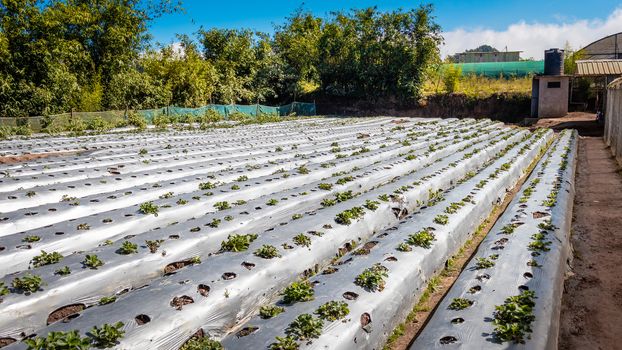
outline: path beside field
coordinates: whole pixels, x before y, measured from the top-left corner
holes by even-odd
[[[572,263],[572,273],[565,283],[561,311],[559,349],[563,350],[586,349],[622,349],[620,334],[622,327],[622,177],[614,160],[600,137],[581,137],[579,145],[579,158],[577,170],[575,202],[571,240],[574,250],[574,259]]]

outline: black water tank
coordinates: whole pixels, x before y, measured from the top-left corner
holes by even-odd
[[[552,48],[554,49],[545,50],[544,69],[544,75],[564,75],[564,51],[556,48]]]

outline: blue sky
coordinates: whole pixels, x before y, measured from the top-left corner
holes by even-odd
[[[554,26],[562,29],[570,25],[583,22],[589,27],[606,24],[617,8],[622,9],[622,1],[611,0],[607,1],[599,0],[586,1],[570,0],[556,0],[486,1],[479,0],[465,1],[438,0],[433,2],[438,22],[446,33],[465,32],[477,35],[482,32],[504,33],[511,26],[518,23],[530,26]],[[232,0],[228,1],[216,0],[184,0],[185,13],[165,16],[153,22],[149,29],[156,42],[169,43],[175,41],[175,33],[193,34],[201,27],[249,28],[255,30],[271,32],[274,24],[283,23],[285,17],[302,5],[303,1],[287,0]],[[390,10],[417,6],[421,2],[415,1],[391,0],[378,1],[364,0],[306,0],[303,6],[317,16],[325,16],[331,11],[377,6],[380,10]],[[584,35],[568,33],[568,41],[575,46],[581,46],[587,44],[586,40],[593,40]],[[461,49],[459,43],[448,43],[448,47]],[[509,49],[524,49],[512,47],[512,42],[508,42]],[[622,31],[622,22],[620,22],[618,31]],[[606,29],[611,29],[610,23]]]

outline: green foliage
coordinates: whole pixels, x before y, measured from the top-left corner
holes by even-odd
[[[505,300],[504,304],[495,306],[495,311],[493,323],[495,326],[495,330],[494,334],[502,341],[512,341],[516,343],[524,343],[525,334],[532,332],[531,325],[535,318],[533,311],[535,304],[535,292],[531,291],[524,291],[519,295],[510,297]]]
[[[60,253],[56,252],[48,253],[42,250],[40,255],[34,257],[31,262],[32,262],[33,267],[38,267],[52,264],[57,263],[63,259],[63,257]]]
[[[315,313],[317,314],[319,318],[328,321],[335,321],[343,318],[347,316],[349,312],[348,304],[344,302],[340,301],[330,301],[318,307]]]
[[[109,304],[115,302],[117,298],[114,296],[106,296],[99,299],[99,305],[104,305]]]
[[[475,268],[478,269],[483,269],[490,268],[495,266],[495,262],[494,259],[490,258],[482,257],[477,257],[476,260]]]
[[[201,190],[205,190],[214,189],[216,186],[217,185],[211,182],[206,182],[204,183],[200,183],[199,185],[199,189]]]
[[[368,199],[363,206],[367,209],[373,211],[375,211],[378,207],[380,203],[377,201],[370,200]]]
[[[462,76],[462,69],[458,66],[453,65],[449,65],[444,68],[443,74],[443,82],[446,92],[451,93],[455,92],[458,88],[458,84],[461,74]]]
[[[368,290],[373,292],[378,291],[383,291],[385,284],[384,278],[388,277],[387,268],[376,262],[372,267],[366,269],[360,274],[355,278],[355,284],[360,286]]]
[[[333,185],[329,183],[320,183],[318,186],[319,189],[328,191],[332,189]]]
[[[73,330],[68,332],[51,332],[47,334],[45,338],[41,337],[36,337],[33,339],[26,339],[23,341],[27,346],[29,350],[86,350],[91,348],[91,339],[87,337],[81,337],[77,330]]]
[[[229,209],[231,208],[230,204],[226,201],[219,201],[221,202],[217,202],[213,205],[214,207],[215,208],[220,211]]]
[[[118,340],[123,337],[125,333],[122,329],[124,322],[118,322],[112,325],[108,324],[104,324],[100,327],[94,326],[89,332],[93,342],[93,346],[100,348],[109,348],[113,347],[118,344]]]
[[[64,266],[64,267],[57,270],[55,272],[56,275],[65,276],[70,274],[71,272],[70,268],[68,266]]]
[[[293,237],[293,240],[296,245],[303,246],[307,247],[311,245],[311,241],[310,237],[302,233],[299,234]]]
[[[273,198],[271,199],[269,199],[266,203],[266,205],[271,206],[276,206],[274,205],[278,204],[278,200]]]
[[[32,235],[31,235],[24,237],[22,240],[22,242],[32,243],[40,241],[40,236]]]
[[[158,216],[159,207],[155,204],[153,202],[149,201],[141,204],[139,209],[141,213],[148,215],[149,214],[153,214],[154,216]]]
[[[309,301],[314,299],[314,294],[313,285],[309,282],[305,280],[294,282],[287,287],[285,289],[282,293],[283,297],[283,302],[290,304],[296,302],[300,302]]]
[[[410,245],[418,246],[427,249],[431,248],[433,240],[435,242],[435,234],[427,229],[424,229],[414,234],[410,234],[406,242]]]
[[[93,254],[94,255],[86,255],[85,258],[82,263],[84,266],[92,269],[96,269],[99,267],[104,265],[103,261],[99,259],[97,255]]]
[[[412,251],[412,247],[408,244],[403,242],[399,244],[396,249],[399,251],[405,252],[409,252]]]
[[[448,217],[447,215],[439,214],[434,218],[434,222],[441,225],[446,225],[448,222]]]
[[[12,286],[16,289],[25,292],[33,293],[38,291],[43,283],[42,277],[28,273],[20,278],[14,278],[12,282]]]
[[[323,326],[323,320],[316,318],[309,314],[301,314],[289,325],[285,332],[289,336],[297,340],[307,340],[313,338],[318,338],[321,334]]]
[[[133,126],[139,129],[140,130],[142,130],[146,128],[147,124],[146,120],[141,116],[138,114],[134,112],[130,112],[127,116],[127,123],[129,126]]]
[[[255,234],[246,234],[242,235],[236,234],[232,234],[234,235],[229,235],[227,240],[223,241],[221,244],[221,251],[238,252],[244,251],[248,249],[251,242],[253,242],[258,236]]]
[[[352,208],[344,211],[338,214],[337,215],[335,219],[336,222],[343,225],[349,225],[353,222],[351,221],[357,219],[364,215],[364,209],[361,207],[354,207]]]
[[[285,311],[283,307],[279,307],[274,305],[266,305],[268,306],[264,306],[260,307],[259,314],[261,318],[266,319],[272,318],[276,316]]]
[[[138,249],[138,245],[129,241],[124,241],[118,251],[120,254],[127,255],[135,253],[137,253]]]
[[[269,245],[263,245],[255,251],[254,254],[255,255],[265,259],[270,259],[281,256],[280,255],[278,251],[278,250],[275,246]]]
[[[206,336],[201,338],[195,337],[191,338],[188,342],[181,346],[179,350],[223,350],[224,348],[221,343]]]
[[[295,339],[291,337],[278,337],[278,336],[274,338],[276,338],[276,342],[271,344],[269,348],[271,350],[298,350],[299,346]]]
[[[448,307],[448,309],[453,310],[462,310],[469,307],[473,305],[473,301],[468,299],[462,298],[454,298]]]

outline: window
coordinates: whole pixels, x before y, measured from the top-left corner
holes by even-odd
[[[561,83],[562,82],[558,81],[547,82],[547,88],[561,88]]]

